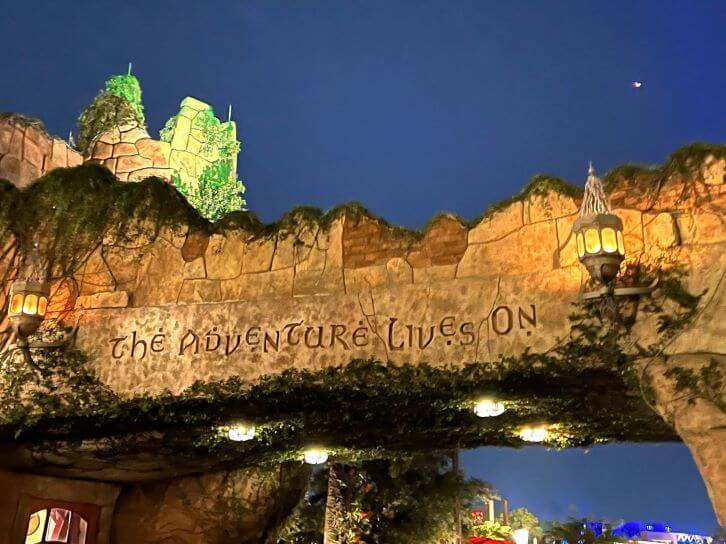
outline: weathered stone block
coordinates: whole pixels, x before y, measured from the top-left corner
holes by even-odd
[[[10,144],[12,137],[13,127],[7,124],[0,124],[0,155],[7,154],[10,150]]]
[[[25,161],[21,161],[20,166],[19,178],[21,182],[18,186],[23,186],[28,185],[34,180],[41,176],[41,172],[40,168]]]
[[[10,155],[6,155],[0,158],[0,178],[9,180],[20,186],[24,186],[26,184],[26,180],[21,180],[20,173],[21,160],[18,157]]]
[[[90,157],[93,159],[97,159],[102,160],[110,158],[114,155],[114,146],[110,144],[107,144],[101,141],[97,141],[92,150]]]
[[[386,264],[383,265],[374,265],[351,269],[345,269],[344,273],[346,293],[357,293],[369,291],[372,289],[388,284],[388,274]]]
[[[419,268],[413,268],[413,278],[415,284],[452,280],[456,277],[457,264],[450,264],[448,265],[436,265]]]
[[[83,159],[82,155],[78,152],[72,149],[68,149],[67,156],[67,162],[69,167],[79,166],[83,163]]]
[[[145,138],[149,138],[149,133],[144,129],[139,127],[135,127],[125,131],[122,128],[121,133],[121,142],[134,143],[138,141]]]
[[[150,160],[138,155],[133,155],[131,156],[123,156],[118,158],[116,170],[120,173],[126,173],[145,168],[151,167],[152,163]]]
[[[206,273],[204,261],[204,257],[200,257],[192,261],[187,261],[184,266],[184,279],[206,279]]]
[[[208,279],[231,279],[240,275],[243,269],[243,261],[246,256],[244,240],[241,236],[241,231],[229,231],[222,234],[215,234],[211,236],[205,253],[205,259],[207,275]]]
[[[89,295],[84,295],[80,296],[76,299],[75,308],[80,309],[111,308],[124,308],[128,306],[129,299],[127,291],[113,291],[111,292],[100,292]]]
[[[479,276],[483,277],[499,274],[513,275],[530,273],[534,271],[543,271],[552,270],[557,263],[557,237],[555,220],[527,225],[496,241],[480,244],[470,244],[458,267],[457,278]]]
[[[572,227],[576,218],[575,214],[557,219],[557,233],[559,257],[559,268],[577,265],[579,261],[576,244],[576,239],[572,231]]]
[[[710,185],[721,185],[726,183],[726,160],[722,159],[717,159],[711,155],[704,159],[701,170],[701,174],[705,184]]]
[[[139,153],[135,145],[131,143],[123,142],[113,145],[113,157],[131,156],[138,155]]]
[[[523,205],[521,201],[517,201],[503,209],[485,217],[482,221],[469,231],[468,238],[468,244],[488,242],[499,239],[507,235],[512,233],[523,226]]]
[[[205,232],[198,230],[191,230],[187,235],[183,245],[181,249],[181,253],[184,260],[188,262],[196,260],[204,255],[209,244],[209,235]]]
[[[185,279],[181,288],[178,299],[178,303],[191,303],[214,302],[220,301],[222,297],[221,292],[220,281],[216,280],[198,279]]]
[[[24,143],[23,155],[23,159],[29,163],[33,166],[40,172],[43,165],[44,157],[38,145],[31,139],[26,139]]]
[[[675,218],[671,214],[663,212],[659,214],[644,214],[643,216],[645,243],[646,249],[649,253],[656,254],[660,251],[678,245],[679,239],[676,222]]]
[[[121,142],[121,133],[119,128],[115,127],[103,133],[98,137],[98,141],[108,144],[112,145]]]
[[[681,213],[676,216],[677,227],[680,238],[683,244],[709,244],[722,242],[726,241],[726,231],[725,226],[726,220],[722,214],[704,210],[693,213]]]
[[[392,284],[408,284],[413,283],[413,271],[411,265],[403,258],[398,257],[389,260],[386,264],[386,268],[388,275],[389,282]]]
[[[530,223],[554,219],[577,213],[578,207],[573,198],[550,190],[546,195],[530,195],[524,204],[524,211],[525,223]]]

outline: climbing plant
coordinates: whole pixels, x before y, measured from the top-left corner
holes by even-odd
[[[85,154],[89,152],[91,146],[97,137],[110,129],[131,123],[135,123],[142,127],[146,126],[143,108],[141,101],[141,89],[136,76],[129,74],[113,76],[107,81],[104,89],[97,94],[93,101],[80,115],[78,121],[78,149]]]
[[[195,207],[201,215],[214,222],[229,213],[242,210],[247,203],[243,197],[245,188],[242,182],[236,179],[236,174],[232,169],[232,161],[228,159],[219,159],[206,166],[196,182],[185,182],[183,177],[176,171],[172,177],[172,182],[187,199],[191,205]]]

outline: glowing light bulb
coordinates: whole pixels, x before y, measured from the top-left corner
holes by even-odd
[[[229,427],[228,432],[228,438],[233,441],[248,441],[254,439],[256,431],[256,427],[252,425],[242,424],[236,424]]]
[[[329,456],[327,451],[321,449],[313,448],[314,449],[309,449],[304,452],[304,461],[309,464],[313,465],[322,464],[327,461]]]
[[[495,417],[500,415],[505,412],[506,408],[504,403],[489,399],[482,399],[477,401],[474,407],[475,414],[480,417]]]
[[[542,426],[538,426],[536,427],[525,427],[520,430],[519,435],[522,440],[529,442],[541,442],[547,439],[549,433],[546,427]]]

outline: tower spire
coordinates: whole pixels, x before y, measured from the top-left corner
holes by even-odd
[[[581,217],[590,215],[607,214],[611,212],[610,204],[603,187],[602,180],[597,176],[591,161],[589,162],[588,175],[585,187],[581,208],[579,214]]]

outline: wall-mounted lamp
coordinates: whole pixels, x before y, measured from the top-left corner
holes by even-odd
[[[255,438],[256,430],[256,426],[246,423],[238,422],[229,426],[227,433],[229,439],[238,442],[251,440]]]
[[[306,464],[317,465],[325,463],[328,459],[329,455],[327,451],[319,448],[310,448],[305,451],[303,458]]]
[[[476,415],[483,418],[486,417],[495,417],[500,415],[506,411],[506,406],[502,402],[487,398],[484,398],[477,401],[474,406],[474,411]]]
[[[49,288],[47,283],[33,280],[17,281],[13,283],[10,290],[10,303],[8,309],[9,321],[20,342],[27,342],[27,338],[37,331],[45,316],[48,304]]]
[[[592,279],[603,285],[600,289],[584,294],[583,299],[593,299],[608,295],[617,296],[647,294],[653,291],[655,283],[647,287],[612,288],[611,284],[618,274],[620,266],[625,256],[622,221],[617,215],[613,214],[601,180],[590,163],[583,199],[579,215],[573,225],[572,231],[575,238],[579,260],[587,269]]]
[[[530,427],[523,427],[519,432],[519,437],[523,440],[527,442],[531,442],[536,443],[545,441],[549,437],[549,432],[546,426],[534,426]]]

